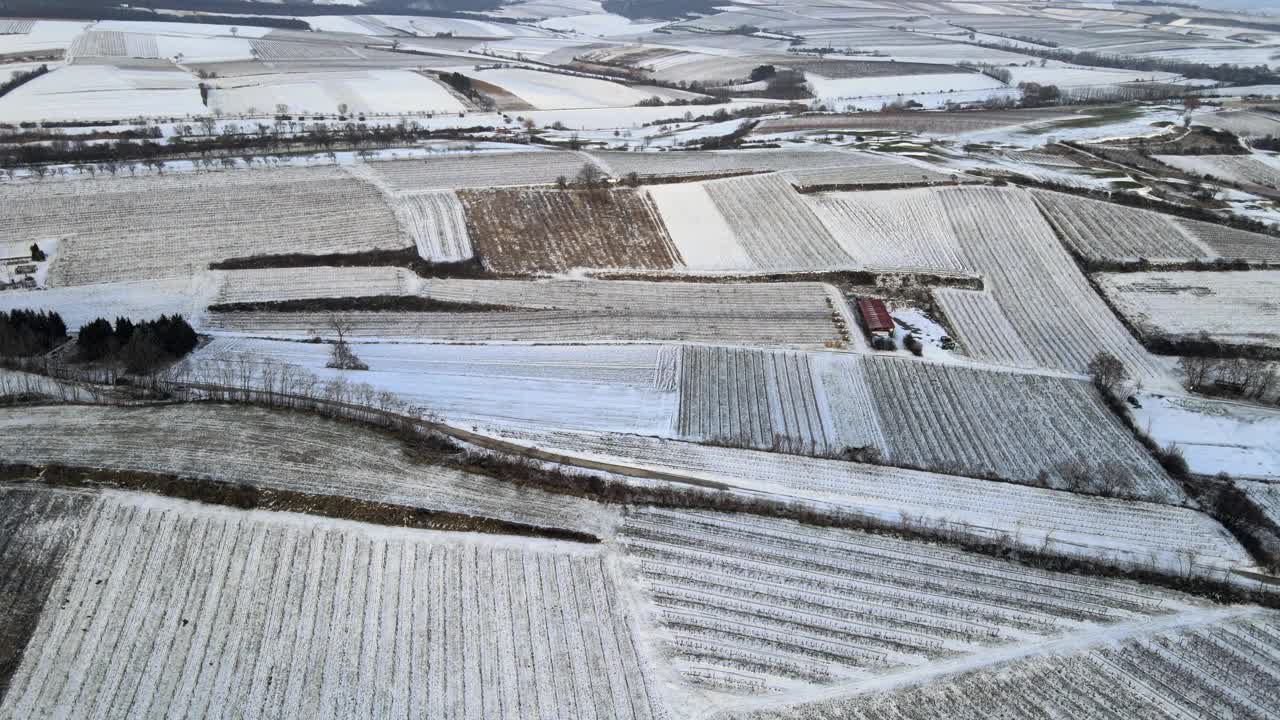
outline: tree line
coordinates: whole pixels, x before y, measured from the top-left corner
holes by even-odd
[[[7,312],[0,311],[0,355],[20,357],[27,357],[44,354],[63,342],[67,336],[67,328],[61,316],[55,312],[38,311],[17,309]]]
[[[30,71],[13,73],[10,79],[0,84],[0,98],[28,82],[50,72],[49,68],[47,64],[43,64],[36,68]]]
[[[184,356],[196,347],[199,338],[194,330],[179,313],[172,316],[162,315],[158,319],[134,323],[129,318],[119,317],[114,324],[104,318],[98,318],[82,326],[79,330],[76,343],[79,360],[86,362],[109,362],[122,364],[127,372],[137,374],[147,373],[166,363]]]

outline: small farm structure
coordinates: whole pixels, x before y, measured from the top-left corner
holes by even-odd
[[[871,341],[873,347],[877,349],[893,349],[894,321],[882,300],[874,298],[862,298],[857,301],[857,306],[862,323]]]

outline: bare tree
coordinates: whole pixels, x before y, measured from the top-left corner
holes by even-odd
[[[1178,362],[1178,368],[1185,380],[1185,386],[1190,390],[1195,390],[1201,387],[1210,380],[1217,364],[1217,360],[1205,357],[1193,357],[1189,356],[1181,358]]]
[[[591,163],[584,163],[578,172],[575,178],[576,183],[590,189],[594,188],[598,185],[603,183],[604,177],[603,171],[597,166]]]
[[[1129,378],[1129,373],[1121,361],[1112,354],[1106,351],[1099,351],[1089,363],[1087,369],[1094,383],[1102,390],[1109,394],[1114,392],[1118,386]]]
[[[329,361],[325,367],[348,370],[367,370],[369,366],[359,359],[351,349],[345,338],[350,331],[352,326],[350,320],[336,314],[330,314],[328,321],[330,327],[338,337],[332,348]]]

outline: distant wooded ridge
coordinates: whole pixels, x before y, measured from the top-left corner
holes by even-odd
[[[0,0],[0,16],[60,19],[91,19],[178,22],[272,27],[286,29],[309,30],[307,22],[292,17],[266,17],[258,13],[298,16],[382,14],[450,17],[457,13],[488,10],[500,6],[500,0],[431,0],[427,3],[416,0],[371,0],[363,5],[320,5],[292,0],[277,4],[239,0],[153,0],[127,7],[120,4],[103,3],[92,0]],[[158,10],[177,10],[206,13],[202,15],[173,15],[154,12]]]

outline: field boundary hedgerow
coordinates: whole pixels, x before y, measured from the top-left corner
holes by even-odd
[[[399,250],[376,250],[348,253],[318,254],[292,253],[286,254],[266,254],[232,258],[210,263],[209,270],[249,270],[331,266],[338,267],[368,267],[387,266],[404,267],[423,277],[477,278],[491,276],[476,258],[463,261],[446,263],[434,263],[421,258],[416,245]]]

